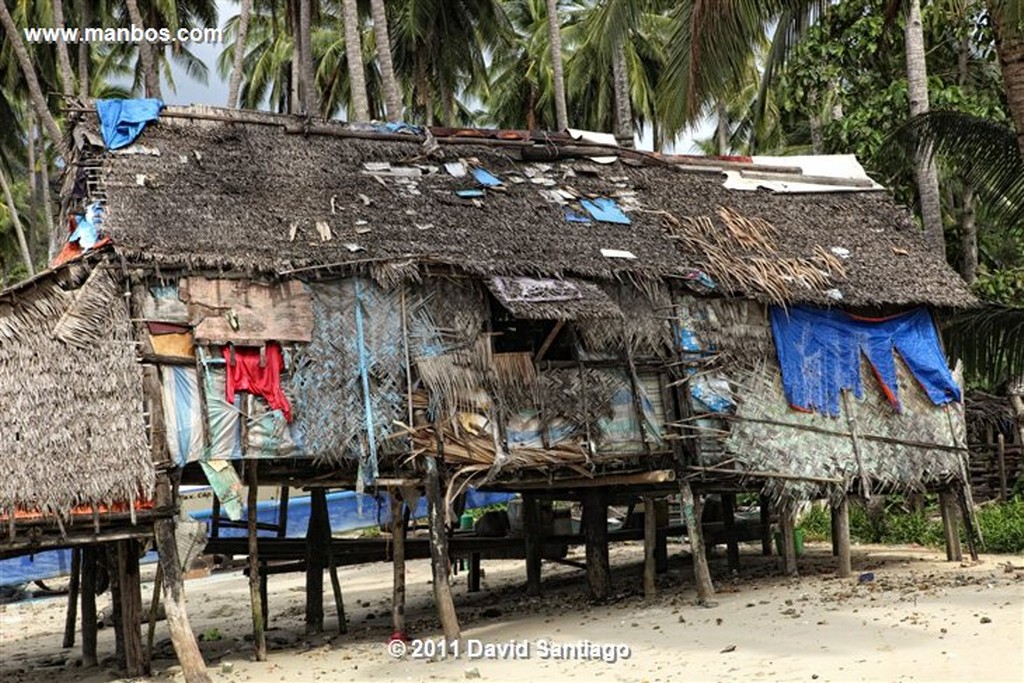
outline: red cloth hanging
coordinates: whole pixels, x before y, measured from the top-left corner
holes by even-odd
[[[283,358],[280,346],[276,343],[268,343],[265,348],[265,366],[260,366],[260,349],[252,347],[235,347],[232,361],[232,347],[224,346],[223,353],[227,366],[226,396],[228,403],[234,404],[236,392],[246,392],[263,397],[272,409],[281,410],[287,422],[291,422],[291,405],[282,390],[280,378],[283,367]]]

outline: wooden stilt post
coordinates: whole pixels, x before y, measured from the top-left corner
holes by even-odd
[[[75,641],[81,569],[81,560],[82,552],[81,548],[73,548],[72,552],[70,574],[70,581],[63,644],[63,648],[73,648]]]
[[[541,590],[543,535],[540,501],[535,494],[524,494],[522,498],[523,506],[523,521],[526,559],[527,587],[527,594],[531,596],[540,596]]]
[[[832,550],[832,554],[835,558],[839,556],[839,530],[838,528],[839,522],[838,518],[839,514],[839,506],[833,503],[830,503],[830,535]]]
[[[645,496],[643,500],[644,504],[644,552],[645,559],[644,563],[643,580],[644,594],[646,598],[656,598],[657,591],[655,578],[656,568],[656,548],[658,541],[657,534],[658,524],[655,500],[653,496]]]
[[[700,499],[694,496],[692,489],[688,480],[683,477],[680,481],[681,504],[690,543],[698,600],[703,605],[711,602],[714,594],[714,590],[707,561],[701,523],[702,505]]]
[[[210,683],[210,678],[189,621],[186,608],[181,564],[178,555],[174,532],[174,521],[170,519],[161,519],[154,523],[155,535],[162,575],[165,608],[167,623],[173,646],[187,683]],[[160,488],[158,487],[158,503],[160,499]]]
[[[611,580],[608,547],[608,520],[607,516],[608,504],[608,494],[606,489],[598,487],[585,490],[583,501],[582,525],[584,530],[586,546],[586,568],[590,595],[593,600],[606,600],[611,592]]]
[[[138,543],[132,539],[119,541],[116,544],[118,581],[119,585],[121,631],[124,645],[125,669],[128,677],[133,678],[148,675],[149,665],[142,639],[141,629],[142,619],[141,581],[140,577]]]
[[[481,553],[477,552],[471,552],[469,558],[469,567],[467,575],[467,592],[479,592],[481,589]]]
[[[739,571],[739,549],[735,517],[736,495],[733,493],[723,493],[721,497],[723,512],[724,529],[726,534],[728,566],[731,571]]]
[[[146,649],[147,657],[152,660],[155,635],[155,630],[159,607],[162,578],[162,567],[158,563],[152,587],[152,593],[148,618],[148,623],[146,643]]]
[[[962,486],[956,491],[956,499],[959,504],[960,510],[964,524],[968,550],[972,561],[977,562],[979,559],[976,543],[976,536],[974,526],[972,519],[972,512],[968,504],[968,499],[967,495],[970,482],[964,482]]]
[[[436,457],[426,455],[426,495],[428,503],[428,511],[430,534],[430,542],[433,576],[433,588],[435,601],[445,638],[450,641],[460,640],[461,634],[449,579],[449,561],[447,537],[444,519],[444,502],[441,491],[440,478]]]
[[[954,494],[949,491],[942,491],[939,495],[940,510],[942,518],[947,561],[954,561],[958,562],[962,560],[962,550],[959,536],[957,507]]]
[[[306,538],[306,602],[305,615],[307,636],[322,632],[324,619],[323,608],[323,585],[324,557],[322,545],[325,508],[318,504],[320,496],[325,496],[323,489],[311,489],[311,507]]]
[[[656,532],[657,536],[655,552],[656,572],[662,574],[668,572],[668,558],[667,541],[669,521],[668,502],[668,498],[660,498],[655,501],[657,528]]]
[[[781,535],[783,563],[784,573],[790,576],[798,576],[795,542],[795,518],[793,502],[787,499],[780,503],[779,514],[779,524]]]
[[[247,479],[247,514],[249,587],[253,627],[254,645],[256,662],[266,661],[267,651],[264,616],[260,591],[260,572],[257,531],[258,479],[257,469],[258,459],[247,459],[245,463]],[[246,419],[243,412],[242,420]]]
[[[82,659],[84,669],[97,666],[97,624],[96,597],[98,562],[98,548],[94,546],[87,546],[82,549],[81,586]]]
[[[127,667],[125,656],[124,643],[123,622],[121,616],[122,603],[120,582],[121,578],[120,561],[117,542],[105,544],[105,558],[109,581],[109,590],[111,598],[111,618],[114,630],[115,650],[115,660],[119,669],[125,672]]]
[[[340,634],[347,634],[347,623],[342,592],[333,545],[333,535],[327,502],[326,489],[317,489],[319,495],[314,498],[314,504],[321,508],[319,515],[320,520],[319,531],[321,538],[321,545],[325,550],[328,562],[328,569],[338,622],[338,629]]]
[[[844,578],[848,577],[852,574],[849,517],[849,504],[848,497],[844,492],[839,502],[832,507],[832,516],[834,521],[833,544],[838,560],[838,568],[837,573],[839,577]]]
[[[772,552],[771,512],[770,503],[768,496],[761,494],[759,498],[760,525],[762,549],[763,556],[771,556]]]
[[[392,531],[393,586],[392,607],[392,637],[404,640],[406,636],[405,614],[406,580],[405,557],[406,523],[403,508],[403,501],[397,490],[393,490],[390,497],[391,501]]]

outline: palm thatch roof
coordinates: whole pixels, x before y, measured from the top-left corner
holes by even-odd
[[[48,272],[23,285],[0,293],[0,514],[9,514],[14,509],[37,510],[46,514],[62,514],[79,505],[107,505],[151,498],[154,474],[145,428],[141,368],[137,363],[129,318],[119,279],[102,265],[91,269],[79,264]]]
[[[928,252],[911,216],[884,192],[789,194],[725,189],[721,172],[690,172],[649,155],[622,152],[612,163],[597,164],[584,156],[607,154],[609,150],[551,142],[464,139],[457,144],[437,144],[433,137],[376,135],[338,123],[313,123],[292,117],[173,107],[131,147],[114,152],[89,147],[97,127],[94,114],[84,114],[78,125],[82,162],[95,168],[92,182],[107,201],[106,227],[118,253],[139,264],[282,274],[326,267],[362,267],[379,276],[416,276],[426,264],[441,264],[479,275],[647,279],[709,275],[721,292],[772,301],[826,304],[969,306],[975,302],[964,283],[939,256]],[[568,221],[566,211],[579,212],[579,198],[611,197],[625,210],[631,224]],[[479,166],[504,182],[479,197],[461,197],[456,191],[478,189],[471,171]],[[209,120],[236,116],[244,121]]]

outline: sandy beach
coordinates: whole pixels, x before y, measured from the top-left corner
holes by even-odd
[[[457,681],[473,679],[500,681],[723,681],[727,680],[862,681],[1024,681],[1024,556],[983,555],[980,563],[947,563],[936,550],[915,547],[853,546],[854,578],[838,580],[828,546],[809,543],[799,579],[781,577],[777,558],[763,558],[754,545],[742,546],[742,570],[736,577],[729,572],[721,548],[711,557],[718,602],[712,607],[696,606],[688,554],[683,545],[670,544],[670,572],[659,577],[659,597],[646,601],[641,593],[642,546],[626,543],[612,548],[614,600],[597,606],[588,602],[582,570],[545,562],[545,594],[540,598],[525,597],[522,561],[484,561],[483,591],[467,593],[464,573],[452,579],[464,634],[458,652],[444,646],[431,603],[430,569],[427,560],[409,563],[408,628],[413,641],[399,658],[389,654],[391,565],[379,564],[341,569],[349,632],[339,636],[333,601],[325,595],[326,633],[309,639],[304,634],[302,576],[297,574],[270,578],[269,661],[252,661],[247,582],[238,569],[187,582],[190,617],[215,681]],[[38,597],[0,607],[0,680],[11,683],[119,680],[112,671],[113,631],[107,627],[99,631],[100,669],[82,670],[77,649],[61,649],[65,597]],[[157,624],[152,680],[182,681],[163,621]],[[866,571],[875,575],[869,583],[857,580]],[[153,583],[142,585],[147,605]],[[103,594],[98,606],[110,603]]]

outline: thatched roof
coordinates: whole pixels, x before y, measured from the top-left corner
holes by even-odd
[[[77,505],[122,503],[152,497],[154,472],[146,435],[142,389],[142,371],[136,360],[128,314],[119,280],[102,265],[91,270],[80,264],[48,272],[23,285],[0,293],[0,512],[9,513],[12,508],[38,509],[46,513],[65,513]]]
[[[467,142],[426,147],[413,135],[409,141],[356,138],[345,124],[315,124],[304,135],[301,121],[292,117],[246,114],[248,123],[182,119],[193,110],[178,108],[148,127],[132,149],[99,154],[100,177],[110,209],[106,224],[117,250],[133,261],[163,265],[278,273],[323,266],[410,267],[410,263],[440,263],[482,275],[580,276],[589,278],[686,276],[697,269],[707,272],[727,291],[763,299],[850,305],[919,304],[960,307],[974,303],[963,281],[937,256],[928,252],[910,215],[883,192],[784,194],[725,190],[721,173],[689,172],[634,152],[609,165],[562,157],[543,164],[523,161],[522,156],[558,151],[556,146],[525,143]],[[632,224],[569,222],[552,192],[617,198]],[[452,177],[443,164],[463,159],[503,179],[505,186],[479,199],[458,197],[454,191],[477,186],[472,176]],[[95,129],[95,116],[85,113],[80,128]],[[635,259],[610,257],[602,249],[629,252]]]

